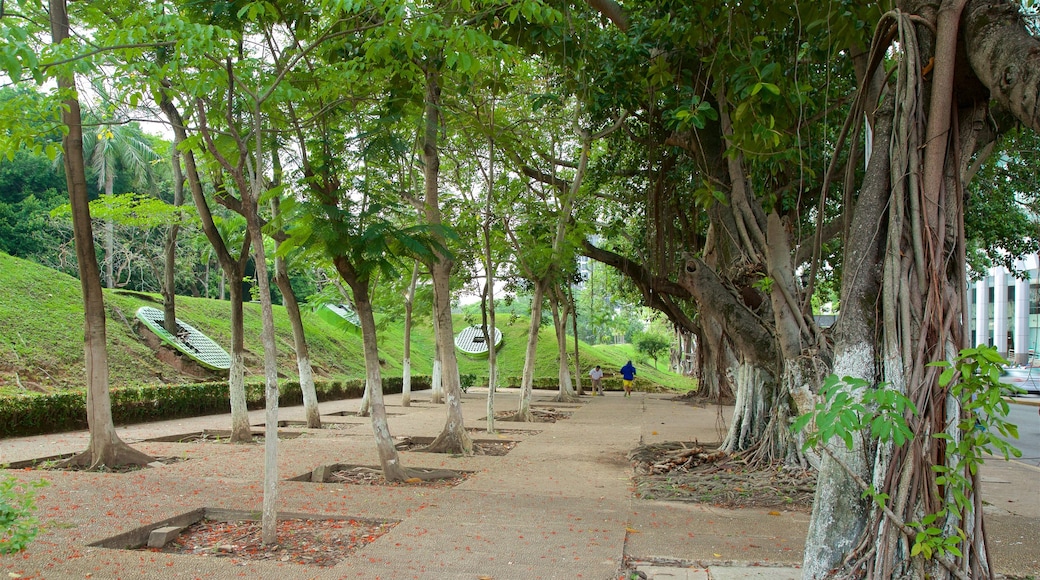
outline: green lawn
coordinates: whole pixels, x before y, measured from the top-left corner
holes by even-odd
[[[0,393],[43,391],[82,386],[84,380],[83,355],[83,313],[78,280],[57,271],[0,253]],[[160,295],[105,290],[110,381],[113,386],[193,381],[160,362],[134,333],[134,313],[141,305],[162,308]],[[334,380],[364,377],[364,369],[360,333],[347,332],[304,307],[304,318],[312,364],[318,376]],[[190,297],[177,297],[177,316],[228,349],[230,342],[228,302]],[[498,357],[500,378],[521,376],[529,321],[520,317],[509,324],[508,319],[498,322],[505,338]],[[587,369],[598,363],[609,373],[615,372],[629,359],[640,360],[630,345],[595,346],[581,345],[583,380],[587,386]],[[245,304],[246,373],[257,380],[263,375],[260,304]],[[383,373],[387,376],[401,376],[403,353],[403,321],[383,323],[379,338]],[[413,374],[426,375],[432,373],[433,333],[429,315],[417,318],[413,327],[411,362]],[[291,329],[283,307],[275,306],[279,375],[293,378],[297,374]],[[556,344],[551,325],[540,328],[535,377],[557,377]],[[639,377],[672,389],[686,391],[695,385],[690,379],[654,369],[651,362],[639,365]],[[487,376],[487,361],[459,354],[460,373]],[[457,330],[466,324],[459,315],[454,322]]]

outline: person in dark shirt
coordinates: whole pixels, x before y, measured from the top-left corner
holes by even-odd
[[[636,369],[630,359],[620,370],[622,374],[623,382],[623,386],[625,393],[624,397],[630,397],[633,383],[636,373]]]

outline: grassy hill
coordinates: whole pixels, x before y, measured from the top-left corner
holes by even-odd
[[[45,392],[84,385],[83,314],[79,280],[62,273],[0,252],[0,393]],[[180,373],[160,361],[136,334],[134,314],[141,305],[162,308],[160,295],[105,290],[110,385],[115,386],[162,383],[173,384],[200,380]],[[361,335],[348,332],[305,309],[304,319],[312,363],[318,377],[338,380],[364,377]],[[177,297],[177,317],[200,330],[228,350],[230,342],[228,302],[188,297]],[[528,324],[522,317],[509,324],[508,318],[499,322],[505,341],[499,352],[499,377],[518,377],[522,371]],[[259,304],[246,304],[244,316],[247,376],[261,381],[263,360]],[[384,376],[401,376],[403,352],[403,321],[385,323],[379,337]],[[432,324],[428,315],[415,320],[412,341],[412,373],[430,375],[434,348]],[[279,375],[290,379],[297,375],[291,329],[283,307],[275,306]],[[582,346],[582,366],[586,369],[600,363],[610,374],[630,358],[637,359],[629,346]],[[536,377],[557,377],[555,341],[551,327],[541,327],[536,368]],[[640,365],[640,377],[673,389],[688,390],[694,385],[689,379],[653,369],[651,364]],[[459,355],[460,373],[487,376],[487,361]],[[466,325],[460,317],[454,322],[457,330]]]

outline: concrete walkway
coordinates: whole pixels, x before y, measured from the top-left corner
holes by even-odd
[[[162,442],[161,438],[230,428],[229,415],[213,416],[119,427],[120,437],[153,456],[180,457],[187,460],[130,474],[5,470],[24,480],[48,479],[52,485],[39,491],[37,512],[45,529],[27,551],[0,559],[0,569],[10,578],[388,578],[529,580],[539,578],[604,580],[619,577],[626,562],[651,579],[798,578],[809,514],[800,511],[728,510],[702,505],[634,499],[627,452],[641,443],[676,440],[714,442],[721,439],[730,409],[691,406],[662,395],[583,397],[580,404],[557,405],[547,401],[554,393],[536,391],[535,404],[573,413],[557,423],[498,423],[499,435],[473,433],[474,438],[512,439],[519,442],[508,455],[463,457],[402,451],[402,462],[409,467],[448,468],[476,472],[459,486],[450,489],[322,484],[288,480],[328,463],[379,465],[368,420],[351,416],[359,400],[322,403],[323,422],[337,429],[308,430],[290,423],[304,419],[302,407],[283,408],[279,418],[288,422],[279,449],[279,508],[281,512],[401,521],[392,531],[331,569],[278,562],[252,562],[96,547],[91,545],[199,509],[260,511],[262,505],[263,445]],[[1007,574],[1040,574],[1040,470],[1017,462],[991,461],[984,470],[987,526],[997,571]],[[418,392],[411,407],[400,407],[398,395],[387,396],[390,429],[394,436],[436,437],[446,419],[443,407],[429,403],[429,392]],[[3,440],[0,444],[0,464],[78,452],[87,446],[86,432]],[[462,398],[466,427],[485,428],[486,394],[472,390]],[[516,408],[517,391],[505,390],[495,399],[498,410]],[[252,413],[253,424],[262,424],[263,412]]]

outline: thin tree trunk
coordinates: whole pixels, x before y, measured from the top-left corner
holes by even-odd
[[[276,272],[275,277],[276,283],[283,297],[283,303],[292,327],[301,389],[304,403],[307,427],[316,429],[321,427],[320,413],[317,398],[312,367],[309,358],[309,350],[299,306],[292,289],[283,258],[276,256],[275,261]],[[278,242],[275,246],[277,252]]]
[[[439,252],[434,262],[429,265],[433,282],[436,341],[440,348],[439,353],[443,366],[441,374],[447,405],[447,416],[443,432],[428,446],[429,451],[438,452],[472,454],[472,441],[465,429],[461,407],[461,391],[457,361],[454,346],[453,326],[451,313],[450,276],[454,264],[449,255]],[[443,225],[439,203],[439,175],[440,163],[437,138],[440,115],[440,73],[435,64],[430,64],[426,70],[425,117],[423,144],[423,165],[426,220],[428,224],[435,227]],[[444,242],[443,237],[438,234],[439,241]]]
[[[434,323],[435,329],[435,344],[434,359],[432,364],[431,383],[431,402],[435,404],[440,404],[444,403],[442,375],[442,365],[440,353],[440,347],[436,342],[436,323]]]
[[[283,303],[292,328],[301,392],[304,404],[307,428],[321,428],[320,412],[317,399],[312,366],[309,359],[309,350],[299,305],[292,288],[285,259],[279,255],[280,242],[275,239],[275,280],[283,298]],[[273,187],[280,186],[282,179],[282,168],[279,154],[275,144],[272,148],[272,171],[274,175]],[[278,195],[273,195],[270,202],[273,220],[279,223],[281,214],[280,200]]]
[[[405,481],[412,475],[402,466],[389,429],[382,393],[378,348],[376,329],[367,280],[361,280],[348,260],[343,257],[335,257],[333,261],[340,275],[352,290],[353,302],[361,325],[367,385],[375,387],[371,389],[372,406],[372,425],[381,466],[385,479],[389,481]]]
[[[486,245],[485,258],[485,267],[488,272],[482,299],[482,325],[485,341],[489,348],[488,357],[488,394],[486,407],[487,417],[487,433],[495,433],[495,407],[494,403],[497,378],[497,358],[494,295],[493,290],[494,278],[491,260],[490,243],[490,229],[485,222],[484,232]]]
[[[238,260],[231,255],[215,223],[207,201],[193,151],[183,151],[184,168],[192,198],[198,212],[203,230],[214,251],[221,268],[220,289],[220,299],[225,300],[225,279],[231,279],[230,300],[231,362],[228,379],[231,414],[231,442],[252,442],[244,384],[245,367],[244,358],[243,297],[241,286],[242,274],[248,257],[251,238],[247,230]],[[159,105],[168,119],[174,132],[174,146],[179,147],[188,137],[182,116],[166,92],[160,95]]]
[[[558,402],[574,402],[578,400],[574,393],[568,362],[568,354],[566,340],[566,327],[568,315],[566,305],[562,303],[560,290],[557,286],[549,294],[550,307],[553,319],[557,348],[559,391],[554,400]]]
[[[577,301],[574,297],[572,291],[568,288],[569,301],[571,305],[570,309],[574,342],[574,354],[575,390],[579,396],[584,394],[582,382],[578,332],[577,307]]]
[[[69,130],[63,140],[65,172],[73,218],[73,229],[85,315],[84,324],[84,343],[87,391],[86,403],[90,440],[86,451],[69,460],[69,464],[111,467],[130,464],[145,465],[153,461],[151,457],[126,445],[117,435],[112,418],[109,391],[109,373],[107,364],[106,317],[99,271],[95,254],[83,155],[81,114],[78,99],[71,96],[63,102],[62,121]],[[50,0],[51,31],[53,44],[58,45],[68,38],[69,26],[65,0]],[[74,77],[70,73],[58,75],[57,87],[71,95],[75,89]]]
[[[521,381],[519,407],[514,420],[524,422],[530,422],[534,420],[531,410],[531,402],[533,391],[534,367],[537,354],[537,347],[544,294],[547,283],[543,280],[536,280],[531,305],[531,316],[529,326],[529,332]]]
[[[105,217],[105,237],[104,241],[105,255],[105,269],[106,287],[110,289],[115,289],[114,270],[114,223],[111,217]],[[104,193],[106,197],[106,203],[110,200],[114,190],[114,171],[106,170],[106,175],[104,185]]]
[[[373,390],[381,390],[380,385],[374,385],[370,381],[366,380],[365,386],[357,414],[358,417],[368,417],[371,413],[371,403]]]
[[[413,306],[419,270],[419,264],[417,260],[413,265],[413,269],[411,278],[408,289],[405,295],[405,312],[404,335],[404,351],[402,369],[402,387],[401,404],[405,407],[409,407],[411,402],[411,366],[410,362],[411,354],[411,340],[412,328]]]
[[[244,353],[243,294],[240,284],[229,284],[230,296],[231,364],[229,370],[229,397],[231,413],[231,443],[252,443],[252,432],[249,420],[244,381],[245,371]]]
[[[176,274],[176,255],[177,239],[179,232],[179,225],[175,224],[170,227],[165,241],[164,252],[164,270],[162,290],[164,309],[164,328],[176,337],[178,331],[176,321],[175,294]],[[184,183],[185,179],[180,165],[180,153],[176,148],[172,148],[171,159],[171,167],[173,178],[173,206],[178,207],[183,206],[184,196]]]

